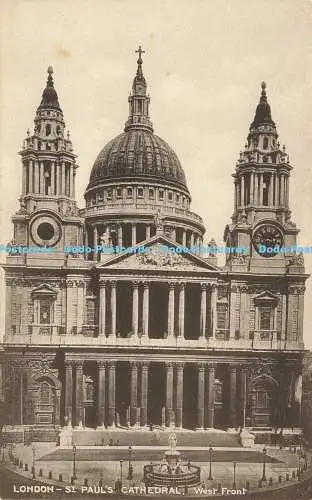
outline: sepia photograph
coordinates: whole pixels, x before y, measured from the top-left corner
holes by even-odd
[[[248,500],[311,500],[312,494],[312,204],[312,0],[79,0],[2,0],[0,7],[0,166],[0,499],[155,499],[244,498]]]

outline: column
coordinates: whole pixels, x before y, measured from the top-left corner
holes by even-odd
[[[244,206],[245,204],[245,182],[244,175],[242,175],[241,178],[241,206]]]
[[[74,196],[74,165],[71,165],[70,168],[70,188],[69,193],[71,198],[75,197]]]
[[[75,422],[76,426],[82,427],[83,417],[83,404],[84,406],[83,397],[83,362],[80,362],[76,364],[76,407]]]
[[[97,225],[94,225],[93,230],[93,247],[95,248],[97,246],[98,242],[98,232]]]
[[[174,228],[172,228],[171,233],[171,240],[175,242],[176,240],[176,229]]]
[[[71,362],[67,361],[65,361],[65,422],[66,420],[68,426],[72,426],[72,397],[73,381],[72,366]]]
[[[136,224],[132,224],[131,229],[132,233],[131,231],[131,238],[132,246],[135,246],[137,241],[136,232]]]
[[[138,312],[139,306],[139,301],[138,286],[138,282],[133,282],[132,285],[132,330],[134,335],[138,335],[138,316],[139,310]]]
[[[281,174],[280,177],[279,189],[280,193],[280,205],[283,206],[284,204],[284,174]]]
[[[260,173],[259,178],[259,205],[262,206],[263,204],[263,173]]]
[[[141,424],[143,427],[147,426],[147,415],[148,393],[148,363],[142,363],[141,367]]]
[[[23,163],[22,166],[22,194],[26,194],[26,186],[27,168],[25,163]]]
[[[150,239],[150,225],[146,225],[146,235],[145,239],[148,240]]]
[[[204,427],[204,396],[205,374],[205,365],[203,364],[199,364],[198,367],[198,404],[197,408],[198,422],[198,429],[203,429]]]
[[[120,223],[117,228],[117,244],[120,248],[122,246],[123,240],[123,233],[122,226]]]
[[[216,335],[217,323],[217,285],[213,284],[211,287],[211,335],[214,339]]]
[[[236,428],[237,424],[237,414],[236,410],[237,398],[236,390],[237,380],[237,370],[236,366],[231,365],[229,366],[230,384],[230,390],[229,405],[230,425],[231,427]]]
[[[178,336],[180,337],[184,337],[184,328],[185,308],[185,284],[180,282],[179,287],[179,311]]]
[[[285,176],[285,205],[288,209],[289,205],[289,180],[288,176]]]
[[[169,427],[172,422],[171,415],[172,417],[173,407],[173,364],[171,363],[166,363],[166,426]]]
[[[206,307],[207,293],[206,284],[202,282],[201,287],[201,294],[200,315],[200,337],[201,337],[205,338],[206,332]]]
[[[250,204],[253,205],[254,205],[254,174],[255,173],[251,172],[250,177]]]
[[[108,366],[108,425],[111,427],[115,427],[115,389],[116,367],[116,363],[112,361],[109,361]]]
[[[260,205],[260,174],[256,174],[256,204],[259,205]]]
[[[274,188],[273,177],[274,179],[273,173],[270,174],[269,189],[269,206],[272,207],[273,205],[273,198]]]
[[[105,427],[106,400],[106,361],[99,361],[98,364],[98,425],[103,428]]]
[[[148,282],[144,282],[143,287],[143,336],[147,336],[148,338],[149,324],[149,284]]]
[[[185,248],[186,244],[186,231],[184,230],[182,230],[182,246],[184,246]]]
[[[34,172],[34,190],[35,194],[39,194],[39,175],[40,177],[39,168],[39,162],[37,161],[35,161]]]
[[[106,330],[106,282],[100,281],[100,294],[99,315],[99,336],[105,336]]]
[[[113,281],[111,283],[111,295],[110,300],[111,304],[111,335],[115,337],[116,335],[116,283],[117,282]]]
[[[239,399],[238,397],[239,403],[239,425],[240,425],[244,428],[246,424],[246,407],[247,399],[246,386],[247,368],[248,367],[244,366],[240,368],[239,375]]]
[[[50,168],[51,170],[51,182],[50,191],[50,195],[54,195],[55,193],[55,162],[53,161],[52,160]]]
[[[44,191],[44,165],[42,161],[41,161],[39,165],[40,177],[40,181],[39,192],[41,195],[45,194]]]
[[[55,180],[55,193],[53,194],[58,195],[59,193],[59,176],[58,163],[56,162],[54,162]]]
[[[174,283],[169,283],[169,287],[168,306],[168,337],[173,337],[174,335],[174,287]]]
[[[208,365],[207,393],[207,427],[211,430],[214,426],[214,394],[215,372],[215,365],[212,363]]]
[[[84,321],[84,314],[85,294],[85,284],[82,279],[78,285],[77,292],[77,334],[81,334]]]
[[[279,206],[279,178],[277,173],[276,172],[274,176],[275,180],[275,206]]]
[[[176,366],[176,426],[181,428],[182,426],[183,403],[183,374],[184,364],[182,363],[177,363]]]
[[[130,419],[131,425],[135,425],[136,423],[137,409],[137,399],[138,393],[137,389],[138,377],[138,367],[136,362],[131,362],[130,365],[131,374],[130,377]]]
[[[29,162],[29,193],[34,193],[34,185],[33,181],[34,177],[34,162],[35,161],[31,160]]]
[[[66,184],[65,183],[65,162],[62,162],[61,167],[61,195],[65,195]]]

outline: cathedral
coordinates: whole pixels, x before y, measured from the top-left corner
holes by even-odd
[[[205,229],[201,216],[191,211],[191,196],[181,164],[174,150],[155,133],[149,112],[150,102],[143,70],[141,46],[138,50],[137,67],[128,101],[129,113],[123,131],[104,146],[95,159],[84,195],[86,207],[78,208],[75,198],[75,178],[79,173],[77,160],[54,83],[52,66],[48,68],[47,82],[35,115],[33,132],[28,131],[20,152],[22,179],[20,206],[12,218],[14,233],[4,266],[6,294],[6,324],[1,356],[2,389],[8,410],[8,423],[33,429],[44,435],[68,428],[76,429],[169,428],[199,430],[248,428],[253,430],[300,427],[300,384],[304,352],[303,335],[303,309],[306,274],[302,255],[295,250],[299,230],[292,220],[289,199],[289,185],[292,168],[285,147],[280,146],[264,83],[244,147],[233,170],[234,198],[233,212],[224,233],[225,264],[220,267],[217,260],[218,249],[211,238],[208,246],[204,242]]]

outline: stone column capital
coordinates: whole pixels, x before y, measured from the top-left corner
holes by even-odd
[[[201,289],[202,291],[206,291],[208,287],[208,284],[203,282],[200,283]]]
[[[104,288],[108,285],[109,281],[108,283],[107,279],[101,279],[100,277],[99,284],[100,288]]]
[[[107,366],[107,361],[105,360],[101,360],[97,361],[98,368],[103,369],[105,369]]]
[[[168,282],[169,290],[174,290],[176,286],[176,282],[172,282],[170,281]]]
[[[116,361],[109,360],[107,363],[108,369],[111,370],[116,368]]]
[[[206,363],[201,362],[203,363],[198,363],[197,365],[198,371],[203,372],[205,370],[206,364]]]
[[[138,365],[139,365],[138,361],[129,361],[129,362],[131,369],[132,370],[136,370],[138,369]]]
[[[140,362],[141,367],[142,371],[147,372],[149,368],[149,362],[143,361],[144,362]]]
[[[212,362],[210,363],[209,361],[208,366],[208,372],[211,373],[215,371],[217,367],[217,363],[216,362]]]
[[[144,289],[149,288],[150,284],[150,282],[148,281],[143,281],[143,285]]]
[[[183,371],[185,364],[184,362],[175,362],[174,364],[177,370],[179,371]]]
[[[131,284],[133,289],[137,289],[139,285],[140,282],[138,280],[135,280],[131,281]]]
[[[171,361],[167,361],[169,362],[165,362],[165,364],[166,370],[173,369],[174,363]]]

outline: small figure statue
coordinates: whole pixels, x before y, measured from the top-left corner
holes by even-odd
[[[174,432],[172,433],[171,433],[168,439],[169,448],[173,450],[177,449],[176,448],[177,440],[176,434]]]
[[[154,223],[156,227],[156,228],[161,229],[163,226],[163,217],[161,216],[160,209],[159,209],[154,217]]]

